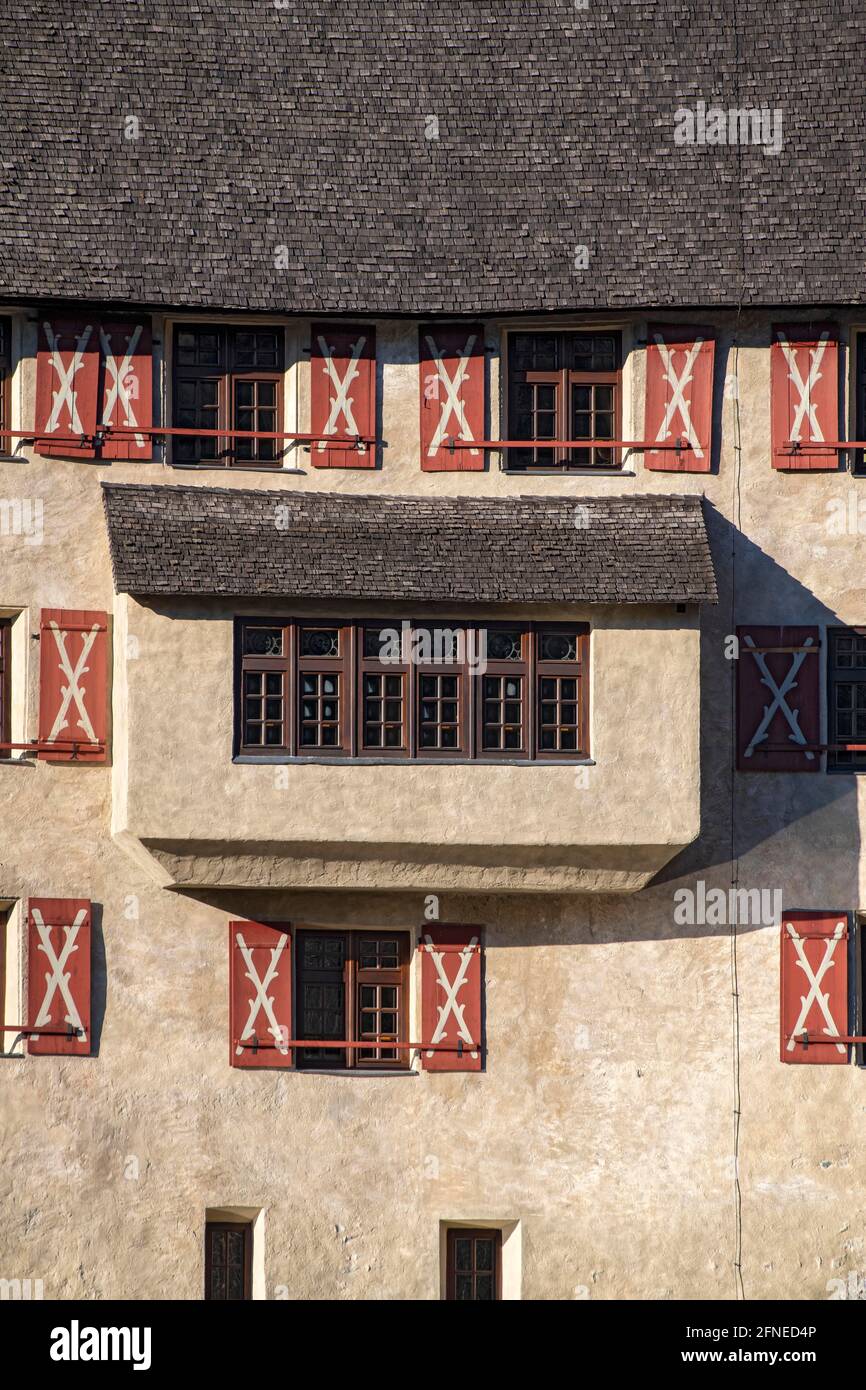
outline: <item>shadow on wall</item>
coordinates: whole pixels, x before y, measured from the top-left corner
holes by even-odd
[[[698,880],[725,888],[731,885],[732,861],[736,860],[740,887],[782,891],[784,908],[815,907],[858,908],[860,839],[856,776],[825,772],[823,758],[816,773],[734,772],[734,704],[732,697],[737,672],[736,663],[725,657],[726,639],[741,625],[817,625],[822,628],[820,661],[821,707],[826,712],[826,628],[845,621],[708,504],[706,514],[720,594],[719,606],[702,610],[701,636],[701,835],[662,870],[646,892],[652,893],[663,885],[686,887]],[[731,599],[733,572],[736,576],[736,600]]]
[[[709,505],[707,519],[720,590],[720,605],[703,609],[701,627],[701,835],[665,868],[648,888],[637,894],[581,894],[438,895],[439,920],[486,925],[500,947],[657,940],[728,935],[731,908],[718,923],[708,895],[729,892],[732,882],[732,853],[737,859],[737,888],[751,897],[738,899],[740,931],[763,930],[781,895],[782,908],[859,908],[859,831],[856,776],[824,773],[733,773],[733,683],[737,667],[725,656],[725,639],[740,623],[837,625],[842,619]],[[422,892],[264,890],[251,888],[216,891],[175,890],[235,916],[341,925],[398,927],[421,931],[426,901]],[[737,603],[731,606],[732,541],[736,540]],[[693,897],[693,920],[688,920],[688,894]]]

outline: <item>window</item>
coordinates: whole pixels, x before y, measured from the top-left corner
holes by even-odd
[[[511,333],[508,342],[508,439],[536,440],[617,439],[621,414],[621,335],[615,332]],[[619,451],[602,447],[568,449],[543,447],[508,450],[507,465],[510,470],[589,468],[609,468],[619,466]]]
[[[246,1301],[252,1298],[252,1227],[250,1223],[232,1222],[207,1222],[205,1230],[205,1301]]]
[[[862,331],[856,334],[854,399],[855,397],[855,438],[859,440],[866,438],[866,369],[866,332]],[[855,474],[866,475],[866,450],[855,450],[852,457],[852,469]]]
[[[1,746],[12,741],[11,734],[11,623],[0,620],[0,758],[10,757],[10,750]]]
[[[828,632],[828,688],[829,744],[852,743],[866,744],[866,629],[832,628]],[[866,772],[866,752],[829,751],[827,768]]]
[[[250,619],[238,621],[237,752],[307,758],[415,759],[425,761],[562,759],[588,756],[587,668],[589,636],[586,624],[534,624],[443,625],[399,623]]]
[[[501,1299],[501,1231],[494,1229],[450,1228],[447,1233],[447,1261],[447,1301],[497,1301]]]
[[[11,429],[11,376],[12,372],[11,351],[11,323],[9,319],[0,317],[0,431]],[[4,449],[10,452],[14,450],[15,440],[0,440],[0,452]]]
[[[233,327],[214,325],[175,325],[173,341],[173,428],[218,430],[222,429],[279,432],[283,429],[282,398],[284,362],[284,330],[279,327]],[[176,463],[204,463],[222,465],[279,465],[285,441],[263,439],[225,438],[202,436],[174,436],[172,457]]]
[[[297,1038],[360,1044],[352,1048],[306,1048],[297,1050],[297,1067],[349,1069],[409,1068],[409,1051],[388,1045],[407,1041],[409,937],[405,932],[349,932],[298,930],[295,961]]]

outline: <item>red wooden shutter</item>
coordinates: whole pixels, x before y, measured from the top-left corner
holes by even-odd
[[[72,741],[76,743],[78,757],[88,762],[106,762],[108,754],[109,684],[108,614],[98,611],[43,609],[40,623],[40,651],[39,758],[55,761],[68,761],[73,759]],[[57,744],[57,749],[43,747]]]
[[[484,469],[484,454],[482,450],[456,449],[451,453],[447,443],[449,437],[467,441],[483,439],[485,422],[485,362],[483,325],[430,324],[419,328],[421,466],[424,471],[471,471]]]
[[[59,1031],[29,1037],[29,1053],[40,1055],[88,1055],[91,1051],[91,903],[87,900],[31,898],[28,907],[28,1000],[27,1023],[29,1027]],[[78,1031],[70,1036],[69,1026]]]
[[[152,423],[152,345],[150,322],[143,320],[123,323],[104,322],[100,327],[99,338],[102,357],[102,384],[99,419],[99,425],[151,427]],[[101,456],[106,459],[135,459],[152,457],[152,441],[150,436],[141,434],[114,436],[108,434],[102,447]]]
[[[658,443],[682,441],[682,449],[648,450],[644,456],[646,468],[658,471],[709,472],[711,465],[714,359],[713,330],[692,325],[674,327],[666,325],[649,325],[646,358],[645,419],[644,438]]]
[[[422,1003],[422,1044],[442,1044],[453,1050],[437,1051],[421,1046],[422,1067],[431,1071],[480,1071],[482,1067],[482,952],[480,928],[474,927],[433,925],[424,928],[421,944]]]
[[[807,451],[799,454],[790,452],[790,441],[811,442],[839,440],[839,394],[838,325],[831,323],[774,325],[772,332],[771,367],[772,464],[775,469],[793,470],[836,469],[839,455],[825,450]]]
[[[820,753],[814,750],[798,751],[802,746],[819,744],[820,738],[820,650],[819,629],[814,626],[749,626],[737,628],[739,648],[737,679],[737,768],[742,771],[776,771],[819,772],[821,763]]]
[[[358,447],[352,442],[352,436],[360,436],[370,441],[374,439],[376,427],[376,370],[375,327],[369,326],[314,324],[312,328],[311,369],[311,434],[339,437],[344,443],[312,443],[311,460],[316,467],[375,468],[376,460],[375,444],[370,442]]]
[[[287,924],[274,925],[245,921],[234,921],[229,924],[230,1018],[230,1065],[239,1068],[269,1068],[294,1066],[294,1052],[287,1045],[292,1038],[291,934]]]
[[[812,1040],[848,1035],[848,918],[845,912],[797,912],[783,914],[781,934],[781,1060],[785,1063],[846,1065],[848,1056],[846,1044]],[[804,1033],[808,1035],[808,1046],[801,1040]]]
[[[92,458],[96,455],[92,437],[96,429],[99,373],[99,323],[95,317],[75,320],[53,318],[39,323],[35,409],[36,449],[42,455]],[[78,438],[82,433],[90,437],[87,443]]]

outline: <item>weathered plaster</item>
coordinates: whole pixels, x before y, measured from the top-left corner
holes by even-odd
[[[635,730],[592,691],[600,837],[592,833],[594,790],[567,792],[554,771],[536,796],[533,769],[424,769],[423,789],[436,803],[440,822],[372,774],[357,795],[347,769],[298,769],[298,785],[315,789],[313,834],[269,768],[232,765],[228,755],[227,620],[177,622],[127,599],[115,607],[116,642],[125,603],[142,623],[141,669],[115,672],[115,766],[0,765],[0,896],[90,896],[96,905],[96,1058],[0,1060],[3,1223],[0,1276],[44,1279],[46,1297],[200,1298],[205,1210],[244,1207],[265,1213],[264,1272],[267,1296],[438,1299],[441,1222],[520,1222],[523,1298],[721,1298],[733,1295],[731,943],[727,927],[676,927],[673,891],[701,880],[726,889],[731,879],[730,674],[722,641],[737,622],[865,622],[862,534],[830,534],[827,504],[862,500],[863,482],[843,472],[781,475],[769,463],[769,314],[744,313],[738,325],[739,397],[720,390],[733,368],[733,316],[695,314],[716,321],[721,472],[703,475],[648,474],[636,458],[634,477],[560,478],[419,472],[414,325],[380,325],[386,452],[382,472],[305,471],[304,475],[176,473],[155,465],[98,465],[39,459],[0,466],[0,495],[44,499],[43,544],[0,536],[1,604],[24,612],[18,666],[32,736],[37,704],[36,622],[40,606],[114,607],[98,480],[190,480],[223,485],[468,494],[704,491],[715,509],[710,525],[723,602],[701,614],[701,694],[687,677],[688,619],[671,614],[669,632],[627,627],[606,628],[593,669],[638,720]],[[486,925],[487,1070],[478,1075],[339,1076],[231,1071],[227,1064],[226,921],[238,916],[419,929],[426,890],[439,891],[441,918]],[[770,925],[737,933],[744,1281],[748,1298],[826,1298],[828,1279],[866,1268],[866,1218],[858,1157],[866,1141],[864,1078],[859,1068],[786,1068],[778,1062],[778,930]],[[860,828],[866,784],[860,778],[819,774],[737,777],[733,841],[741,886],[783,889],[785,906],[856,908],[866,904]],[[699,698],[701,835],[642,892],[541,893],[519,854],[553,851],[556,876],[604,848],[604,874],[651,849],[691,840]],[[512,892],[485,894],[482,861],[444,857],[467,844],[492,856]],[[623,428],[641,435],[643,387],[639,352],[627,377],[633,409]],[[479,818],[467,793],[471,773],[488,778],[496,808]],[[32,419],[32,358],[16,374],[16,408]],[[730,607],[730,518],[739,507],[736,606]],[[429,835],[433,887],[406,853]],[[231,856],[251,877],[228,889],[213,881]],[[628,683],[664,705],[659,715],[643,715]],[[127,718],[149,741],[130,736],[129,789],[122,756]],[[201,681],[203,730],[184,728]],[[287,845],[299,889],[278,884]],[[153,881],[162,855],[162,880],[205,884],[183,893]],[[278,850],[246,855],[243,845],[265,834]],[[608,638],[629,679],[602,659]],[[736,410],[742,446],[739,486],[735,477]],[[616,823],[614,786],[626,794]],[[144,839],[140,860],[126,849]]]

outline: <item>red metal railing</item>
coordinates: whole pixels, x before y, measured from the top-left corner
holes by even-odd
[[[31,740],[23,742],[0,742],[0,751],[10,750],[17,750],[28,751],[36,753],[45,752],[71,753],[72,758],[76,760],[83,754],[99,755],[105,752],[106,747],[105,743],[95,743],[84,740],[59,740],[52,742],[41,740]]]
[[[84,1029],[74,1027],[70,1024],[63,1028],[30,1027],[26,1025],[10,1024],[1,1024],[0,1029],[0,1036],[6,1033],[15,1033],[20,1036],[50,1036],[75,1037],[84,1035]]]
[[[177,427],[150,427],[105,425],[93,433],[81,433],[61,435],[29,430],[0,430],[0,438],[25,439],[35,442],[47,440],[53,444],[97,447],[109,436],[124,438],[137,435],[151,437],[193,437],[272,440],[284,440],[306,443],[346,444],[356,447],[376,444],[376,436],[358,435],[328,435],[288,431],[258,431]]]
[[[796,454],[803,452],[819,452],[824,451],[837,453],[849,450],[866,449],[866,441],[848,440],[849,441],[831,440],[824,441],[812,440],[798,441],[788,440],[782,450],[787,453]]]
[[[793,1041],[808,1049],[809,1045],[828,1044],[866,1044],[866,1036],[856,1035],[831,1035],[827,1034],[817,1035],[810,1035],[806,1032],[796,1035],[787,1035],[786,1041]]]
[[[659,442],[647,440],[630,441],[613,439],[583,439],[573,440],[539,439],[518,440],[504,439],[465,440],[449,435],[446,440],[446,445],[451,453],[458,449],[483,450],[531,449],[552,448],[585,449],[595,448],[622,449],[637,451],[669,450],[679,452],[694,452],[686,440],[680,438],[669,442]]]
[[[439,1043],[402,1042],[379,1038],[362,1042],[346,1040],[342,1041],[307,1039],[302,1040],[296,1039],[278,1042],[261,1040],[254,1034],[252,1040],[246,1041],[235,1039],[234,1046],[256,1052],[263,1049],[281,1050],[317,1049],[358,1050],[402,1050],[407,1051],[418,1050],[456,1053],[461,1058],[465,1051],[480,1050],[480,1044],[465,1043],[460,1038],[456,1045]]]

